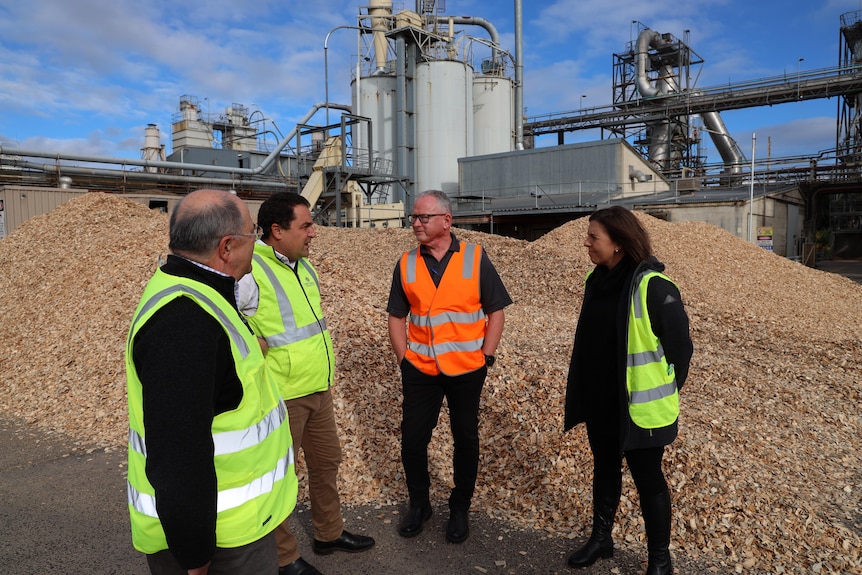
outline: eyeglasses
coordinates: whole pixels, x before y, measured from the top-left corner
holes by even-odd
[[[428,223],[431,217],[438,216],[443,216],[447,214],[437,213],[439,214],[410,214],[407,216],[408,220],[411,224],[417,219],[423,224]]]
[[[254,241],[260,240],[263,234],[263,229],[259,225],[255,225],[253,233],[248,233],[232,234],[233,236],[252,237],[256,240]]]

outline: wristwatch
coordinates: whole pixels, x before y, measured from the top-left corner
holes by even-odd
[[[489,367],[493,366],[496,360],[495,356],[493,355],[485,355],[485,362],[487,367]]]

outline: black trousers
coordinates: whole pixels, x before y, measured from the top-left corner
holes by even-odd
[[[624,456],[640,496],[653,496],[662,493],[668,488],[662,469],[664,446],[651,447],[626,451],[623,455],[620,451],[620,438],[615,425],[592,425],[588,421],[587,428],[589,442],[594,459],[594,496],[598,493],[609,494],[621,492],[622,478],[622,460]]]
[[[401,451],[407,487],[411,505],[420,506],[430,503],[430,477],[428,469],[428,446],[437,423],[444,396],[447,403],[454,446],[453,461],[453,487],[449,500],[450,509],[468,510],[477,479],[479,453],[478,418],[481,392],[487,373],[486,366],[466,374],[451,377],[441,374],[432,377],[420,371],[405,359],[401,364],[402,386],[403,392],[401,438]]]

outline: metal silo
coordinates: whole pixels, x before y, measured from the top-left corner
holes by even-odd
[[[357,107],[355,88],[353,92],[353,110],[358,110],[361,116],[370,118],[372,131],[370,142],[366,123],[360,126],[360,140],[358,146],[364,150],[372,150],[378,169],[385,172],[390,172],[396,155],[395,135],[396,78],[392,75],[374,75],[361,78],[359,86],[359,103]]]
[[[473,155],[473,110],[472,67],[465,62],[450,60],[422,62],[416,68],[416,192],[432,189],[439,189],[450,195],[458,195],[458,158]]]
[[[473,79],[473,130],[474,136],[473,155],[481,155],[508,152],[514,150],[514,130],[513,85],[510,78],[490,76],[479,76]]]

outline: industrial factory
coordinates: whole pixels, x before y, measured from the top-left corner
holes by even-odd
[[[859,41],[862,37],[862,11],[840,16],[840,60],[835,67],[788,82],[786,77],[757,79],[713,89],[692,85],[705,61],[690,45],[687,30],[681,37],[640,24],[628,44],[613,55],[612,101],[583,111],[524,116],[521,1],[515,1],[515,51],[504,50],[495,24],[479,16],[448,16],[438,2],[417,2],[413,10],[395,10],[392,0],[373,0],[359,8],[355,25],[359,49],[353,77],[334,80],[351,85],[350,103],[330,102],[328,69],[324,95],[295,126],[283,133],[263,111],[237,103],[216,114],[202,108],[199,95],[180,95],[169,136],[152,123],[144,130],[140,159],[102,157],[0,147],[0,237],[25,220],[83,192],[102,191],[123,194],[156,209],[169,210],[179,196],[202,186],[232,190],[253,208],[274,191],[293,190],[310,200],[318,224],[348,227],[402,227],[417,192],[440,188],[455,200],[454,223],[461,227],[533,240],[561,224],[618,203],[670,221],[706,221],[786,257],[806,261],[826,241],[833,255],[862,256],[862,210],[859,115],[862,93]],[[803,159],[756,161],[753,143],[748,155],[731,136],[720,112],[820,98],[839,99],[835,149]],[[566,144],[567,133],[598,128],[602,140]],[[722,157],[719,164],[708,164],[702,147],[707,138]],[[535,147],[537,136],[556,135],[556,146]]]

